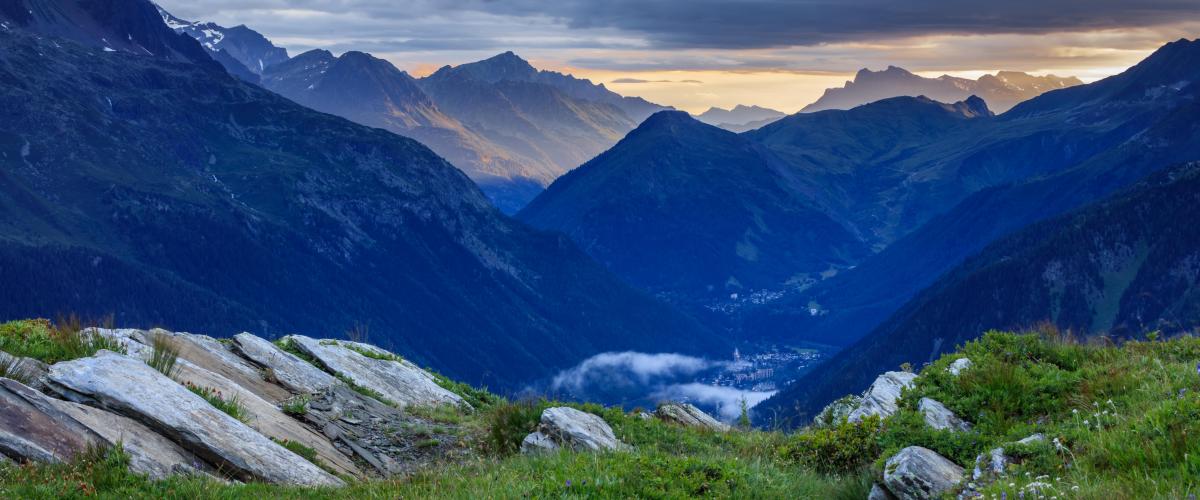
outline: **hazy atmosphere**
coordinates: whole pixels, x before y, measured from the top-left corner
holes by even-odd
[[[367,51],[419,77],[447,64],[458,65],[511,49],[540,68],[563,71],[607,85],[614,90],[697,113],[716,105],[755,104],[793,113],[816,99],[824,88],[838,86],[860,68],[881,69],[894,64],[926,76],[971,76],[1003,70],[1076,76],[1087,82],[1116,73],[1144,57],[1163,42],[1195,34],[1200,26],[1200,11],[1193,0],[1122,1],[1118,0],[1050,2],[1023,0],[1002,3],[967,1],[862,2],[749,0],[728,2],[716,1],[454,1],[381,2],[369,0],[319,1],[252,0],[165,0],[159,3],[177,16],[232,25],[247,24],[295,54],[313,48]]]

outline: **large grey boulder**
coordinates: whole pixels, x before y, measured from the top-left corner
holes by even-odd
[[[431,374],[406,360],[391,359],[394,355],[369,345],[335,340],[319,340],[294,334],[285,338],[302,351],[311,356],[328,370],[345,378],[357,385],[379,393],[383,398],[401,407],[412,405],[432,405],[449,404],[469,406],[460,396],[441,387]],[[354,347],[373,353],[376,357],[370,357],[357,352]]]
[[[319,393],[338,382],[336,378],[306,361],[282,349],[273,343],[257,336],[247,333],[241,333],[233,337],[234,347],[241,355],[266,369],[277,382],[293,392],[311,394]]]
[[[894,371],[882,374],[875,380],[864,394],[858,407],[849,414],[848,421],[855,423],[861,422],[865,417],[877,415],[884,419],[896,412],[898,408],[897,402],[900,397],[902,389],[911,387],[917,375],[910,372]]]
[[[966,432],[972,430],[972,424],[960,418],[952,411],[936,400],[929,398],[922,398],[918,404],[918,409],[923,416],[925,423],[935,430],[949,430],[957,432]]]
[[[549,438],[560,447],[581,451],[629,450],[630,446],[618,440],[609,425],[599,416],[567,407],[546,408],[541,415],[538,432]]]
[[[32,461],[51,463],[67,462],[87,448],[106,444],[103,438],[58,409],[51,403],[52,399],[14,380],[0,378],[0,455],[19,462]]]
[[[342,485],[341,480],[281,446],[240,421],[226,414],[186,388],[156,371],[139,359],[103,350],[92,357],[57,363],[50,368],[47,384],[48,388],[69,400],[94,406],[132,418],[172,440],[236,478],[298,485]]]
[[[135,420],[97,408],[62,400],[47,398],[53,406],[102,437],[111,445],[120,443],[130,460],[129,467],[131,471],[147,475],[153,479],[164,479],[171,475],[186,474],[215,474],[210,466],[197,457],[180,446]]]
[[[963,479],[964,469],[931,450],[917,446],[911,446],[902,450],[887,460],[885,464],[883,477],[884,485],[893,495],[902,500],[923,500],[937,497],[958,485]]]
[[[231,380],[193,364],[187,360],[180,359],[177,363],[176,381],[200,387],[218,390],[224,399],[236,398],[246,411],[247,419],[245,423],[255,430],[278,441],[288,441],[302,444],[314,450],[318,460],[331,467],[339,474],[357,476],[360,472],[358,468],[348,456],[335,448],[328,438],[310,428],[301,421],[284,414],[280,408]]]
[[[660,420],[684,426],[723,432],[730,430],[730,426],[717,420],[691,404],[670,402],[660,405],[656,411],[656,415]]]
[[[948,370],[949,373],[954,376],[958,376],[964,371],[970,368],[973,363],[969,358],[958,358],[949,365]]]

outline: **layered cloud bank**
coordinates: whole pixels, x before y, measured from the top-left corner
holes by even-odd
[[[672,353],[609,352],[596,355],[571,368],[556,375],[550,383],[550,392],[564,397],[603,402],[607,404],[621,404],[627,407],[640,406],[652,408],[659,402],[668,400],[690,402],[730,422],[740,415],[742,402],[751,407],[772,396],[775,392],[747,391],[731,387],[709,385],[698,380],[732,366],[731,362],[710,360]]]

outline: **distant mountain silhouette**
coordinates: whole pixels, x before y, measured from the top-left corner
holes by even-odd
[[[485,60],[453,67],[447,66],[418,81],[421,87],[444,113],[455,118],[481,137],[501,148],[526,170],[514,173],[512,177],[525,180],[514,192],[504,192],[502,187],[493,190],[493,198],[507,200],[499,204],[505,211],[514,211],[523,206],[546,185],[563,173],[585,162],[612,145],[651,113],[664,108],[637,98],[622,97],[599,85],[559,73],[537,70],[515,54],[508,52]],[[532,183],[537,189],[527,188]]]
[[[702,122],[736,132],[740,132],[760,127],[785,116],[785,113],[775,110],[758,106],[747,106],[739,104],[728,110],[716,107],[711,107],[700,115],[696,115],[696,119]]]
[[[899,96],[914,96],[923,95],[938,101],[954,102],[975,94],[983,99],[993,111],[1001,113],[1021,102],[1049,91],[1082,84],[1076,77],[1035,76],[1020,72],[1002,71],[994,75],[985,75],[976,80],[953,77],[945,75],[937,78],[925,78],[898,67],[890,66],[883,71],[860,70],[853,81],[846,82],[843,88],[828,88],[818,100],[802,109],[801,112],[812,112],[831,109],[846,109],[882,99]]]

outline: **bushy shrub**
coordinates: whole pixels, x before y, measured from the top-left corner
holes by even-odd
[[[539,405],[532,401],[506,402],[492,406],[486,417],[487,426],[487,449],[493,453],[501,456],[514,454],[519,451],[521,443],[525,437],[536,429],[539,422],[542,409]]]
[[[869,416],[859,423],[843,422],[824,427],[808,429],[795,435],[782,445],[779,452],[784,460],[825,473],[844,473],[856,471],[873,460],[880,454],[880,445],[878,441],[880,429],[880,419],[875,416]]]

